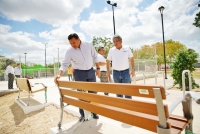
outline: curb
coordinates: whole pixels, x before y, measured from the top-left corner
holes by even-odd
[[[19,92],[19,89],[12,89],[10,90],[0,91],[0,97],[5,95],[8,94],[12,93]]]

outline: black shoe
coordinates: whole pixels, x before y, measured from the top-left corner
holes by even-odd
[[[97,114],[93,113],[93,118],[95,119],[99,119],[99,116]]]
[[[85,117],[83,116],[82,115],[79,119],[80,122],[84,122],[85,121]]]
[[[108,93],[103,93],[106,95],[108,95]]]

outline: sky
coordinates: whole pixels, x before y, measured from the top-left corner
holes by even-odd
[[[26,62],[28,62],[45,65],[45,47],[46,49],[46,60],[47,64],[53,63],[55,58],[64,58],[65,52],[70,46],[67,38],[69,34],[76,32],[82,41],[86,41],[91,42],[93,37],[107,37],[112,38],[114,30],[113,29],[113,17],[112,6],[108,4],[106,0],[13,0],[0,0],[0,55],[10,58],[13,58],[17,61],[25,62],[25,54],[26,52]],[[200,53],[200,29],[191,24],[193,24],[196,13],[200,11],[200,8],[198,8],[199,0],[114,0],[110,3],[117,3],[117,7],[114,7],[115,27],[116,33],[123,37],[123,45],[128,46],[134,49],[138,49],[143,45],[150,45],[156,42],[162,41],[162,30],[161,15],[158,9],[160,6],[164,6],[163,17],[165,41],[171,39],[183,43],[188,48],[192,48],[198,53]]]

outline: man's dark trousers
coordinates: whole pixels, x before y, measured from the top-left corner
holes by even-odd
[[[92,68],[88,70],[82,70],[74,69],[74,73],[73,73],[75,81],[81,81],[92,82],[96,82],[95,70]],[[84,113],[83,109],[80,109],[79,107],[79,111],[82,117],[83,116],[84,118]],[[97,92],[91,91],[87,91],[90,93],[95,93]]]
[[[13,89],[14,75],[12,73],[8,73],[8,89]]]

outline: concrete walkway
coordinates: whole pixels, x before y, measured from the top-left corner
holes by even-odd
[[[66,131],[59,132],[57,128],[58,127],[52,128],[50,129],[50,133],[63,133],[67,134],[72,133],[76,134],[79,130],[83,134],[108,134],[113,133],[118,134],[153,134],[152,132],[126,124],[102,116],[97,120],[91,119],[90,121],[82,123],[81,125],[77,122],[73,122],[70,124],[65,124],[62,126],[68,130],[68,131],[64,130]],[[53,80],[53,78],[45,78],[43,79],[31,79],[29,80],[33,83],[44,83],[48,88],[47,97],[48,95],[48,102],[53,102],[54,104],[59,106],[59,98],[60,98],[58,90]],[[166,103],[170,104],[177,99],[182,97],[183,95],[182,91],[178,90],[167,90],[172,87],[173,83],[173,79],[169,76],[167,80],[166,78],[166,86],[167,98]],[[195,134],[200,134],[200,105],[193,101],[192,104],[194,117],[193,124],[193,129]],[[68,106],[64,109],[76,116],[80,116],[78,112],[78,107]],[[43,92],[39,92],[34,94],[34,99],[37,99],[37,101],[44,102],[44,94]],[[7,90],[7,82],[0,82],[0,92],[6,92]],[[173,114],[179,115],[183,114],[181,105],[177,105],[179,106],[173,111]],[[155,83],[155,78],[149,78],[145,80],[145,85],[146,84],[154,85]],[[158,85],[162,85],[163,87],[163,79],[160,75],[157,80]],[[140,81],[136,81],[136,84],[143,84],[144,82],[143,80],[138,80]],[[65,80],[69,80],[68,79],[67,77],[61,77],[61,79]],[[200,84],[200,80],[196,80],[195,79],[196,83]],[[115,96],[114,94],[110,94],[111,96]],[[16,85],[14,85],[14,88],[16,88]],[[76,129],[72,127],[76,126]],[[131,83],[134,84],[134,81]]]

